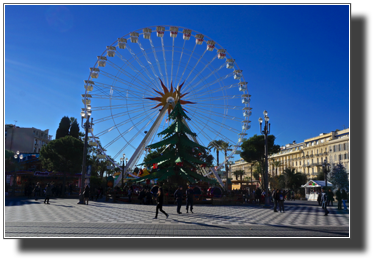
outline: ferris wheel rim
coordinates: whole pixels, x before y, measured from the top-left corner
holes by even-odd
[[[128,36],[133,32],[137,32],[144,29],[149,28],[155,28],[159,26],[165,27],[165,32],[169,32],[170,30],[171,29],[166,29],[166,27],[177,27],[178,29],[178,33],[180,33],[180,29],[187,29],[197,34],[201,34],[205,37],[211,40],[214,40],[208,36],[201,33],[192,29],[180,26],[164,25],[158,25],[156,26],[152,26],[140,28],[127,34],[122,36],[121,38],[127,37]],[[111,159],[103,149],[98,142],[96,137],[93,132],[93,131],[94,130],[90,131],[92,135],[92,139],[98,144],[98,148],[100,149],[101,153],[105,155],[109,160],[113,164],[118,167],[120,168],[119,164],[116,164],[114,159]],[[224,160],[218,167],[219,168],[223,166],[235,153],[238,148],[240,147],[242,142],[237,142],[233,147],[232,151]],[[220,44],[215,41],[216,48],[215,46],[215,48],[217,52],[220,46],[220,49],[225,49]],[[226,49],[226,59],[231,58],[229,59],[234,59]],[[236,61],[234,61],[234,65],[238,68],[233,68],[239,71],[240,69]],[[241,79],[238,80],[245,82],[246,81],[244,77],[243,73],[241,73]],[[117,39],[109,46],[116,46],[118,39]],[[101,56],[106,55],[107,51],[107,49],[105,49]],[[90,72],[88,79],[88,81],[92,81],[91,74]],[[98,61],[97,60],[93,68],[95,68],[98,63]],[[87,104],[85,102],[84,106],[85,110],[87,108]],[[249,116],[245,116],[245,120],[249,120]],[[247,132],[246,130],[242,130],[242,134]],[[85,89],[85,94],[87,94],[87,89]],[[203,41],[207,43],[208,39]],[[140,36],[144,33],[139,33]],[[248,89],[246,89],[246,90],[248,94]],[[111,104],[111,100],[110,98],[110,102]],[[228,54],[229,57],[227,57]],[[116,125],[115,122],[114,125]]]

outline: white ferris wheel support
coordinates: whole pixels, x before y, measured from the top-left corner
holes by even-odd
[[[124,174],[121,172],[118,178],[114,183],[114,187],[118,185],[127,173],[128,174],[135,177],[138,177],[128,172],[130,170],[136,165],[143,152],[148,144],[156,133],[167,111],[170,104],[171,103],[167,103],[160,112],[154,123],[150,129],[147,133],[142,141],[135,151],[132,155],[127,164],[127,168],[125,169]]]

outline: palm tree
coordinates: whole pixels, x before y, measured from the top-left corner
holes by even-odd
[[[272,165],[273,165],[274,168],[275,166],[275,176],[277,176],[277,168],[281,166],[282,165],[281,161],[273,161]]]
[[[241,179],[242,181],[242,177],[245,173],[244,170],[236,170],[232,173],[236,176],[236,180],[238,180],[238,175]],[[241,185],[242,187],[242,182]]]
[[[301,173],[297,173],[294,168],[286,168],[283,172],[283,173],[279,178],[279,180],[283,183],[285,183],[285,187],[287,187],[291,189],[295,189],[298,188],[305,183],[306,183],[306,176],[303,176],[305,175]]]
[[[232,146],[231,144],[230,146],[228,142],[220,141],[220,147],[223,152],[224,150],[225,158],[225,163],[226,179],[228,176],[228,166],[227,162],[229,161],[226,160],[227,156],[227,152]]]
[[[215,149],[217,153],[217,166],[219,166],[219,152],[221,149],[221,145],[223,141],[221,140],[214,140],[210,142],[207,147],[211,152],[211,149]]]

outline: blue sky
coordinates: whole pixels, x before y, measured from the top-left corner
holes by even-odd
[[[17,126],[49,129],[54,136],[60,120],[64,116],[75,117],[80,121],[81,96],[84,92],[83,83],[89,76],[89,68],[95,64],[97,56],[118,38],[138,29],[159,25],[173,25],[188,28],[208,36],[227,50],[236,61],[248,85],[252,108],[251,125],[248,135],[260,134],[258,120],[264,110],[268,110],[271,124],[271,133],[277,137],[276,143],[282,145],[295,141],[299,142],[322,133],[349,126],[349,6],[327,5],[302,6],[298,5],[224,6],[98,6],[80,5],[57,6],[41,5],[6,5],[5,10],[5,124],[13,123],[17,120]]]

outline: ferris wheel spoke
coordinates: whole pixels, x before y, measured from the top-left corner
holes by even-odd
[[[121,132],[117,129],[119,133],[119,136],[118,136],[104,146],[104,148],[107,148],[113,144],[117,141],[122,138],[127,142],[124,137],[125,135],[135,128],[135,125],[132,126],[123,132]],[[132,141],[144,130],[151,121],[153,119],[150,119],[147,124],[142,127],[142,129],[137,132],[131,139],[128,143],[131,144]],[[144,119],[137,123],[137,125],[139,125],[145,122],[148,118],[144,118]]]
[[[138,44],[142,53],[146,59],[148,63],[149,64],[152,71],[154,75],[158,78],[159,78],[159,77],[156,73],[152,63],[149,58],[145,50],[142,46],[142,45],[138,39]]]
[[[129,144],[134,150],[135,148],[135,147],[128,143],[126,143],[113,158],[116,162],[120,162],[118,161],[119,159],[119,157],[121,154],[128,146]],[[116,159],[118,160],[115,160]]]
[[[201,120],[197,118],[195,119],[200,122],[205,125],[202,129],[201,132],[202,133],[204,132],[204,128],[206,128],[212,132],[213,133],[220,137],[225,141],[230,142],[228,143],[232,143],[234,142],[229,139],[228,138],[228,137],[224,135],[220,132],[213,128],[208,124],[208,121],[205,123]]]
[[[215,96],[208,98],[196,98],[190,99],[190,100],[198,102],[211,102],[217,100],[226,100],[233,99],[242,98],[242,94],[237,94],[235,95],[231,95],[219,96]]]
[[[173,73],[173,69],[174,63],[173,65],[174,59],[174,46],[175,38],[173,38],[172,45],[172,53],[171,68],[171,73],[170,78],[172,83]]]
[[[114,119],[120,117],[128,115],[131,115],[142,111],[135,109],[132,110],[132,112],[128,111],[121,112],[119,113],[113,114],[97,119],[93,121],[94,123],[95,124],[96,124],[110,120],[114,118]]]
[[[214,119],[211,117],[210,116],[208,121],[211,122],[216,125],[220,126],[221,128],[225,128],[227,130],[231,131],[235,133],[239,133],[239,131],[230,126],[227,125]],[[203,114],[196,111],[195,114],[196,116],[200,118],[207,119],[207,114]]]
[[[114,90],[120,92],[125,93],[127,96],[129,92],[131,96],[141,97],[143,94],[143,92],[138,92],[134,90],[132,90],[132,87],[128,88],[125,88],[114,85],[106,84],[98,82],[97,83],[96,81],[95,86],[97,90],[93,91],[96,92],[101,91],[102,93],[106,93],[113,87]]]
[[[167,84],[165,85],[169,86],[168,78],[167,67],[167,62],[165,54],[164,43],[163,37],[161,37],[161,41],[162,45],[163,55],[165,67],[165,71],[167,82]]]
[[[199,103],[197,104],[193,104],[198,107],[198,106],[207,107],[208,105],[214,108],[226,109],[235,110],[244,110],[242,109],[246,106],[229,105],[213,104],[208,104],[202,105],[204,104],[200,105]]]
[[[141,62],[139,58],[137,56],[127,44],[126,48],[131,54],[135,59],[139,65],[139,66],[143,67],[142,68],[146,73],[152,82],[155,87],[156,83],[155,85],[155,79],[151,76],[147,69]],[[141,74],[140,70],[139,73],[140,74]],[[144,80],[146,80],[145,78]]]
[[[204,50],[204,51],[201,56],[200,56],[198,60],[194,66],[191,70],[190,72],[185,80],[186,82],[190,76],[197,66],[207,51],[208,50]],[[191,81],[187,84],[190,85],[192,81]],[[186,87],[185,90],[187,90]]]
[[[128,123],[130,123],[137,119],[147,115],[145,113],[141,113],[141,114],[135,116],[131,118],[125,120],[117,124],[102,131],[95,135],[99,137],[108,133],[115,129],[124,125]]]
[[[142,90],[142,92],[143,92],[147,89],[139,87],[131,82],[128,81],[120,77],[115,76],[109,73],[103,71],[101,74],[108,78],[112,79],[112,80],[128,86],[136,88],[140,90]]]
[[[245,119],[234,116],[222,113],[220,113],[209,110],[203,108],[199,108],[199,111],[207,111],[207,114],[209,114],[217,117],[226,118],[230,120],[233,120],[241,122]],[[191,109],[190,112],[192,113],[198,110],[196,109]],[[208,106],[203,106],[203,105],[201,106],[206,108]]]
[[[181,52],[181,55],[179,60],[177,72],[175,77],[175,81],[177,79],[179,71],[180,66],[182,59],[183,54],[184,52],[186,40],[184,40],[183,45]]]
[[[145,82],[148,82],[148,78],[147,80],[140,72],[138,73],[139,75],[143,80],[143,81],[131,74],[121,67],[110,61],[107,64],[117,70],[121,73],[127,77],[132,79],[134,82],[134,83],[130,82],[133,87],[137,88],[143,92],[144,91],[149,87],[151,87],[152,86]],[[113,76],[110,78],[116,77],[118,76],[110,74],[108,75]],[[139,84],[137,85],[135,84],[136,81]],[[153,86],[155,85],[153,84],[152,84]]]
[[[206,76],[202,78],[195,84],[190,88],[190,92],[194,92],[196,87],[202,82],[208,80],[212,75],[216,75],[217,72],[223,68],[223,67],[227,64],[225,63],[223,64],[216,69],[212,70],[211,73],[210,73]]]
[[[196,78],[208,67],[209,67],[210,63],[211,65],[212,63],[217,57],[217,55],[213,57],[211,61],[206,64],[195,76],[186,86],[185,90],[187,91],[189,88],[189,87]],[[191,71],[190,74],[191,74],[196,67],[199,62],[202,58],[207,50],[205,50],[205,51],[197,63]],[[195,85],[191,87],[191,89],[195,87]],[[199,80],[198,83],[199,85]],[[202,82],[202,79],[201,80]]]
[[[150,45],[151,45],[154,56],[157,63],[158,69],[163,81],[164,81],[164,77],[162,72],[161,69],[159,61],[156,53],[155,48],[154,46],[151,38],[149,38]]]
[[[220,82],[233,75],[233,73],[230,73],[226,75],[219,78],[218,78],[210,83],[208,84],[206,84],[200,88],[198,88],[200,89],[195,91],[198,92],[212,85]],[[194,91],[193,87],[190,91],[190,93],[193,92],[194,92]]]
[[[196,97],[200,98],[199,97],[207,96],[206,95],[222,91],[235,87],[237,87],[240,85],[237,83],[232,84],[228,85],[213,89],[208,90],[201,94],[197,95],[197,92],[193,92],[193,94],[191,94],[191,92],[187,95],[186,96],[185,100],[191,99]]]
[[[132,141],[142,132],[143,132],[143,131],[149,124],[155,120],[155,117],[158,115],[154,115],[156,116],[152,118],[152,120],[150,119],[147,123],[147,124],[143,126],[141,130],[140,130],[128,141],[126,145],[129,144],[131,146],[135,149],[131,144]],[[123,147],[115,156],[114,158],[116,158],[121,154],[124,149]],[[126,147],[128,146],[124,146]]]
[[[191,53],[188,61],[186,65],[185,66],[184,70],[179,80],[178,85],[180,85],[181,80],[184,75],[185,71],[186,71],[187,67],[188,66],[192,56],[193,55],[197,44],[195,43],[194,47]],[[186,82],[186,79],[185,80]]]
[[[229,140],[226,136],[222,135],[220,132],[213,130],[212,130],[208,132],[211,133],[215,135],[214,138],[209,135],[209,134],[204,131],[204,127],[202,128],[201,126],[200,131],[200,135],[201,133],[203,137],[204,136],[207,140],[207,144],[214,140],[218,137],[232,145],[233,141]],[[210,125],[206,125],[204,126],[208,128],[209,131],[211,129],[212,128],[208,126]],[[197,127],[195,123],[193,125]]]
[[[200,129],[194,122],[190,121],[189,124],[192,124],[190,125],[196,129],[195,131],[192,131],[196,133],[197,133],[201,131]],[[205,132],[201,132],[204,137],[209,141],[211,141],[211,139]],[[203,144],[204,144],[200,138],[199,137],[198,135],[197,137],[203,146]]]

